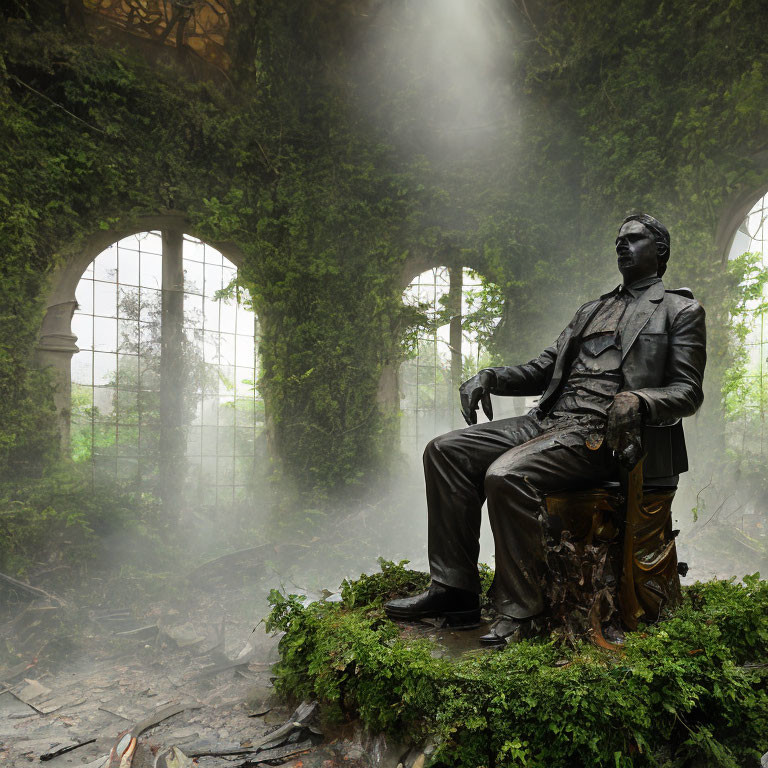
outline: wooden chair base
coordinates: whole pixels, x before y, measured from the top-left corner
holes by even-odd
[[[554,618],[572,625],[571,631],[579,635],[586,628],[603,638],[603,631],[619,617],[624,628],[634,630],[639,622],[652,623],[658,620],[664,608],[676,605],[681,597],[671,510],[675,489],[654,489],[643,491],[641,485],[633,488],[630,476],[630,504],[625,504],[619,489],[601,488],[552,494],[546,498],[549,528],[549,541],[547,547],[548,597]]]

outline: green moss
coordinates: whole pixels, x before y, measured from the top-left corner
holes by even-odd
[[[714,581],[685,588],[682,607],[667,621],[628,635],[624,652],[614,654],[583,643],[571,650],[548,638],[520,643],[498,651],[469,653],[458,659],[436,658],[430,640],[406,642],[381,610],[382,599],[408,585],[421,589],[427,577],[383,560],[381,573],[343,584],[343,603],[318,602],[307,604],[300,597],[271,592],[268,628],[286,632],[280,641],[281,660],[276,666],[276,687],[289,698],[320,698],[327,718],[337,721],[358,717],[367,727],[398,735],[401,740],[434,740],[438,745],[434,762],[458,768],[485,766],[569,767],[588,766],[740,766],[756,764],[768,743],[768,584],[757,576],[745,577],[744,583]]]

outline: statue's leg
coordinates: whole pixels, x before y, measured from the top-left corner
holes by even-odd
[[[482,504],[485,499],[484,480],[487,469],[496,459],[513,447],[529,440],[541,432],[538,422],[527,415],[474,425],[439,436],[429,442],[424,452],[424,465],[428,515],[428,551],[432,580],[448,586],[479,593],[480,586],[477,568]]]
[[[499,613],[523,620],[540,613],[545,609],[541,584],[544,561],[544,496],[548,493],[591,484],[611,477],[615,470],[605,445],[594,451],[585,446],[586,433],[572,429],[550,430],[523,444],[504,453],[489,468],[485,477],[485,490],[487,495],[490,521],[495,543],[495,568],[494,595]]]

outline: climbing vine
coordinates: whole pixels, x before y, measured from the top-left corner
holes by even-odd
[[[6,475],[55,462],[55,425],[50,379],[34,368],[33,355],[51,272],[91,234],[156,212],[184,211],[196,236],[234,243],[245,256],[239,279],[249,288],[262,324],[260,390],[265,399],[278,468],[311,508],[341,491],[364,487],[392,455],[396,420],[376,400],[382,371],[402,359],[400,340],[413,319],[402,306],[400,276],[405,261],[415,256],[450,266],[472,265],[493,285],[473,317],[484,326],[495,360],[522,361],[552,341],[577,304],[612,286],[614,265],[611,248],[617,225],[629,210],[648,209],[673,231],[668,283],[690,285],[709,313],[708,412],[716,425],[722,376],[733,360],[728,327],[743,276],[725,272],[715,238],[720,214],[731,195],[768,185],[768,171],[759,163],[768,124],[766,64],[758,0],[683,1],[654,5],[594,0],[579,5],[530,3],[530,14],[504,16],[513,50],[504,76],[517,96],[515,119],[500,130],[493,148],[465,143],[460,152],[439,155],[421,141],[405,141],[419,90],[387,91],[388,60],[368,83],[356,77],[356,48],[373,22],[350,3],[244,1],[233,5],[228,76],[205,77],[134,47],[128,38],[103,46],[97,28],[62,20],[47,2],[9,5],[0,34],[0,206],[0,301],[0,456]],[[488,307],[504,315],[495,331],[487,322]],[[361,118],[367,104],[375,104],[375,122]]]

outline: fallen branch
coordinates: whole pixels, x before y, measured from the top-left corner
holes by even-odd
[[[96,742],[95,738],[59,749],[58,750],[40,755],[40,761],[48,761],[54,758],[72,751],[79,748]]]
[[[0,581],[5,583],[12,587],[37,597],[42,597],[48,600],[54,601],[62,607],[66,605],[65,601],[37,587],[27,584],[0,572]]]

